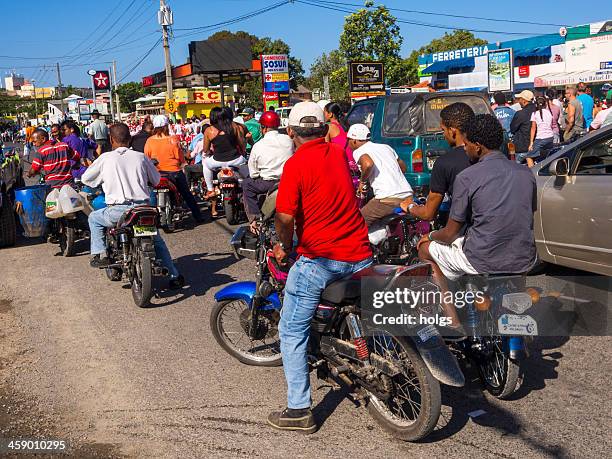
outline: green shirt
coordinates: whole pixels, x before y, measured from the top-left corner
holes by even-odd
[[[249,132],[252,136],[254,143],[258,142],[263,136],[261,130],[259,122],[253,118],[245,122],[245,124]],[[252,147],[252,145],[247,144],[247,150],[250,151]]]

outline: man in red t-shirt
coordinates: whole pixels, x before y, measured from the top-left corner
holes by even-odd
[[[297,253],[301,256],[290,269],[286,285],[279,331],[283,364],[288,390],[287,409],[269,414],[268,421],[274,428],[312,433],[317,429],[311,410],[310,384],[307,360],[307,349],[311,321],[325,287],[332,282],[367,267],[372,262],[367,227],[359,211],[346,156],[343,147],[324,141],[327,130],[322,109],[315,102],[301,102],[293,107],[289,116],[288,134],[294,141],[297,150],[285,164],[277,195],[275,224],[280,243],[274,247],[274,254],[278,263],[285,264],[287,255],[292,251],[294,228],[298,238]]]

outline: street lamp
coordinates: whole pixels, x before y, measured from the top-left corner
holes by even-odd
[[[38,110],[36,92],[35,79],[32,79],[33,93],[34,91],[35,107],[36,125],[37,127],[39,123],[38,120]]]

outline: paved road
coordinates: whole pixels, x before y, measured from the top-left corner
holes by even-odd
[[[325,422],[319,432],[309,437],[272,431],[264,422],[269,411],[284,405],[285,393],[281,368],[263,369],[243,366],[221,350],[210,334],[208,318],[216,289],[233,280],[253,277],[253,261],[236,261],[227,247],[231,229],[218,221],[167,236],[168,245],[189,285],[176,295],[163,291],[152,309],[139,309],[132,303],[130,290],[107,280],[103,272],[89,268],[85,245],[81,255],[66,259],[56,255],[57,245],[22,242],[16,247],[0,250],[0,438],[19,436],[69,438],[75,456],[182,457],[493,457],[606,457],[611,449],[610,338],[547,339],[538,341],[528,362],[525,383],[515,400],[502,402],[483,395],[475,381],[462,390],[443,389],[443,418],[429,441],[414,445],[390,439],[372,420],[365,409],[356,407],[340,393],[324,387],[314,392],[317,417]],[[487,413],[472,419],[467,413],[481,409]]]

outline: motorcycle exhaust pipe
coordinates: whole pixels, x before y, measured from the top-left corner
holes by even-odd
[[[166,192],[159,192],[157,196],[157,204],[159,208],[164,208],[166,205]]]

